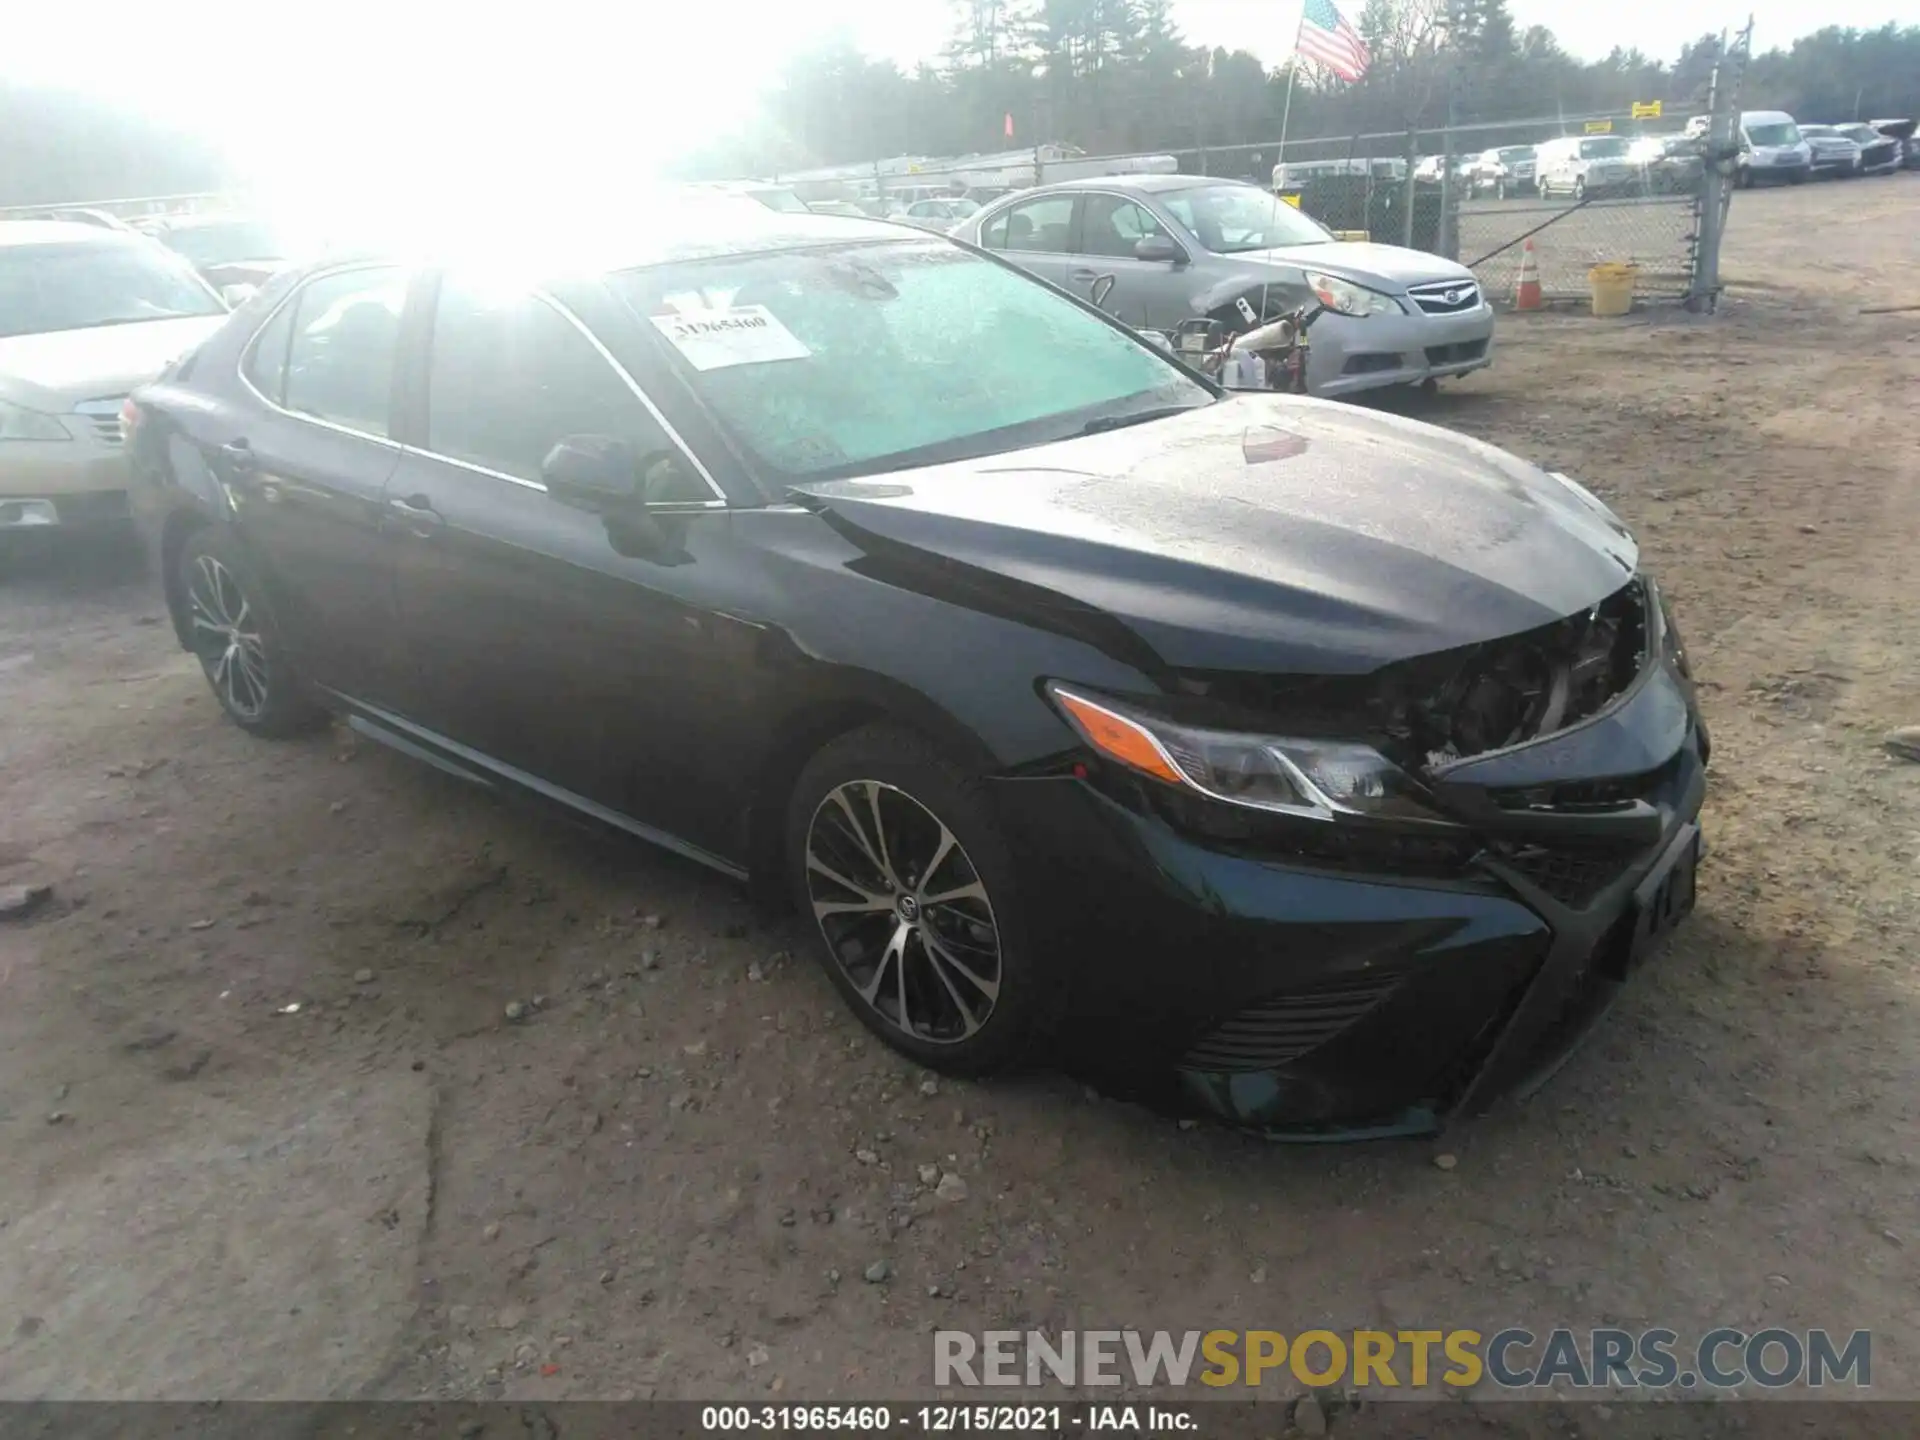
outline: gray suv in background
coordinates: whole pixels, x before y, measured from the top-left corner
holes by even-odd
[[[1115,277],[1104,306],[1117,318],[1136,327],[1170,330],[1192,317],[1211,316],[1244,326],[1241,300],[1252,313],[1269,315],[1316,302],[1327,309],[1313,326],[1307,388],[1323,397],[1464,374],[1490,364],[1495,318],[1472,273],[1456,261],[1390,245],[1336,241],[1324,227],[1257,185],[1200,176],[1158,175],[1082,179],[1021,191],[967,218],[951,232],[1085,299],[1101,276]]]

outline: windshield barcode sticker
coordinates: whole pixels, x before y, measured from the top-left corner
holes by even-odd
[[[808,358],[812,352],[762,305],[750,305],[721,310],[687,310],[676,314],[651,316],[652,323],[695,369],[703,371],[755,363]]]

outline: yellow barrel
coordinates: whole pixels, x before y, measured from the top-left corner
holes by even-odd
[[[1589,271],[1593,315],[1597,317],[1615,317],[1628,314],[1632,309],[1638,266],[1628,263],[1608,262],[1593,266]]]

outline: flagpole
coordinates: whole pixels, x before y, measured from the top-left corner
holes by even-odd
[[[1290,111],[1298,69],[1299,55],[1299,38],[1304,26],[1304,2],[1299,22],[1296,27],[1296,38],[1288,61],[1289,80],[1283,105],[1283,115],[1277,160],[1281,164],[1285,164],[1285,147],[1290,118]]]

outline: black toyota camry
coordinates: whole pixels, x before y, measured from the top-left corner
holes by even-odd
[[[823,968],[865,1024],[917,1062],[980,1074],[1075,1045],[1173,1076],[1225,1117],[1282,1131],[1361,1133],[1428,1128],[1554,1063],[1692,903],[1708,743],[1674,621],[1621,521],[1579,484],[1444,429],[1313,400],[1220,391],[1094,309],[977,251],[902,227],[729,205],[673,210],[612,247],[532,246],[513,264],[366,257],[285,273],[127,408],[139,508],[152,522],[174,628],[239,726],[275,737],[337,712],[365,734],[481,785],[531,794],[790,898],[816,933]]]

